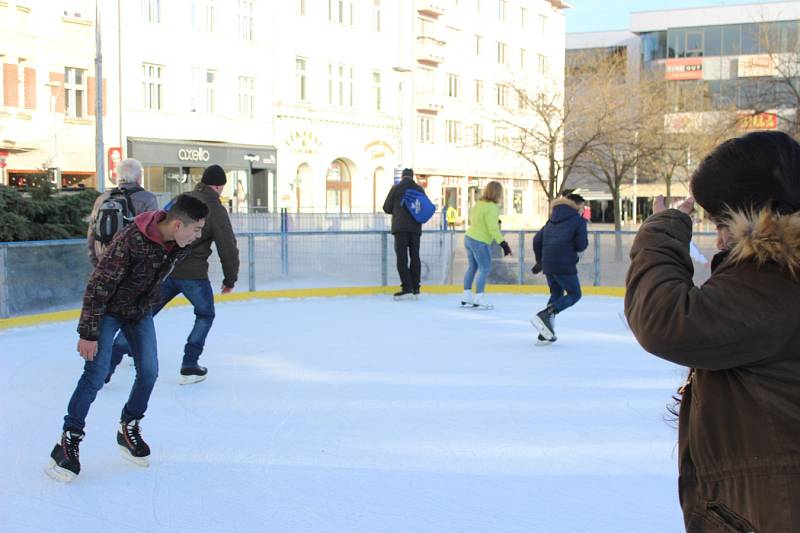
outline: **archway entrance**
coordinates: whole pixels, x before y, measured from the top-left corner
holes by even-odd
[[[340,158],[335,160],[329,165],[326,177],[326,212],[351,213],[351,183],[352,165],[345,160]]]

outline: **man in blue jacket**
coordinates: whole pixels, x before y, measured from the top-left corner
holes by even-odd
[[[577,194],[570,194],[553,202],[551,214],[547,223],[535,236],[533,242],[536,264],[531,271],[535,273],[544,272],[550,291],[547,307],[535,315],[531,321],[539,331],[539,341],[551,343],[556,340],[554,325],[555,315],[572,306],[581,298],[581,290],[576,266],[579,259],[579,253],[584,251],[588,246],[587,222],[580,214],[585,204],[584,198]]]

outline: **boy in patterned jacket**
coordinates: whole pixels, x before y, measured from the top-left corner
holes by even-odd
[[[151,310],[160,298],[160,283],[167,278],[175,266],[190,253],[188,246],[201,235],[208,209],[202,201],[184,194],[178,197],[170,211],[153,211],[138,215],[133,222],[117,233],[89,279],[84,296],[78,331],[80,338],[76,349],[85,361],[83,372],[69,402],[60,440],[53,448],[47,474],[59,481],[70,482],[80,473],[79,445],[83,437],[86,416],[109,371],[112,343],[117,332],[122,330],[129,340],[136,367],[136,377],[127,402],[122,410],[117,439],[123,457],[141,466],[148,466],[150,448],[141,437],[139,423],[143,417],[158,374],[157,345]]]

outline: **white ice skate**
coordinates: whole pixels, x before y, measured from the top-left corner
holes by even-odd
[[[71,483],[77,476],[74,472],[58,466],[55,461],[51,458],[44,470],[48,476],[57,481],[64,483]]]

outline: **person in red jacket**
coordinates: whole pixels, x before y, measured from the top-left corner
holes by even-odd
[[[112,343],[118,331],[123,331],[129,340],[136,367],[136,376],[127,403],[123,406],[116,440],[124,457],[141,466],[147,466],[150,449],[141,436],[139,424],[145,413],[158,373],[157,345],[151,310],[160,300],[160,283],[169,276],[175,266],[190,253],[189,245],[201,235],[208,208],[202,201],[184,194],[179,196],[170,211],[154,211],[138,215],[133,222],[116,234],[89,279],[84,296],[78,328],[79,338],[77,350],[85,362],[83,372],[69,401],[60,439],[51,452],[47,473],[57,480],[68,482],[80,473],[79,445],[84,437],[84,426],[90,407],[104,383],[110,366]]]

